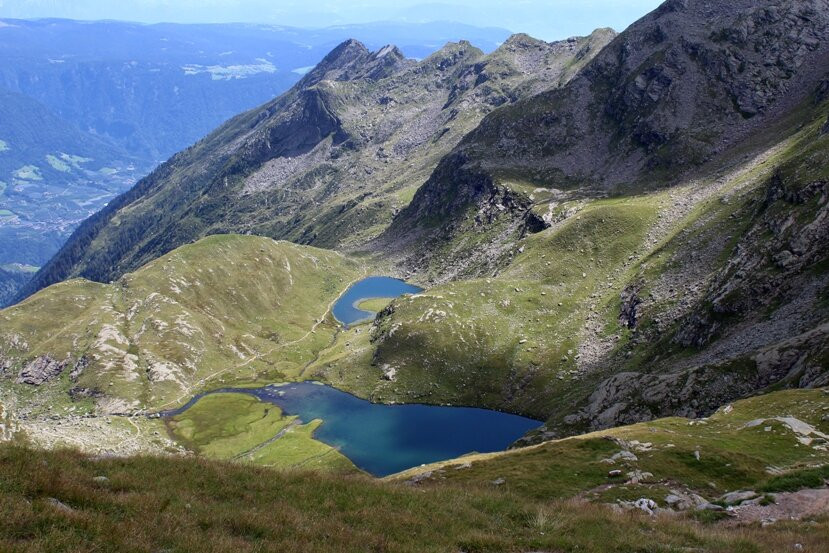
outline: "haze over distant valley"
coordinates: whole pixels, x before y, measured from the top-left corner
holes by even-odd
[[[410,57],[424,57],[448,41],[467,37],[486,50],[493,50],[510,32],[498,28],[482,29],[454,23],[398,24],[367,24],[310,31],[288,27],[244,24],[191,25],[171,24],[150,25],[115,22],[83,22],[50,19],[33,21],[0,19],[0,190],[0,306],[9,301],[37,267],[46,263],[80,222],[100,210],[114,197],[128,189],[158,163],[199,140],[226,119],[276,97],[296,82],[339,42],[356,35],[377,49],[395,40]]]

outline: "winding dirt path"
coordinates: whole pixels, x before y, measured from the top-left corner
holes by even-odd
[[[365,278],[368,273],[368,268],[364,266],[361,269],[361,275],[348,283],[343,289],[338,296],[329,303],[324,312],[316,321],[308,332],[298,339],[276,345],[265,352],[258,353],[240,364],[223,369],[204,377],[195,383],[191,385],[177,398],[157,407],[155,411],[162,411],[172,406],[180,404],[186,398],[192,396],[208,382],[223,374],[241,369],[249,365],[253,362],[261,359],[272,354],[277,350],[292,346],[302,342],[315,333],[318,327],[323,324],[328,316],[332,311],[333,307],[352,285]],[[335,332],[335,338],[339,332],[339,328]],[[327,349],[330,345],[323,348]]]

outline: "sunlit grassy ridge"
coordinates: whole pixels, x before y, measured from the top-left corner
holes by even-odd
[[[327,315],[330,305],[346,287],[363,273],[361,266],[337,253],[256,237],[215,235],[171,253],[108,285],[76,279],[48,288],[19,305],[0,312],[2,355],[12,361],[12,374],[38,354],[69,362],[62,376],[36,389],[5,379],[1,385],[14,395],[24,398],[37,396],[35,403],[68,408],[68,388],[86,388],[104,396],[97,405],[105,411],[151,410],[180,405],[200,390],[220,386],[222,382],[274,382],[297,373],[313,358],[313,352],[329,342],[339,326]],[[89,364],[72,382],[68,374],[81,358]]]

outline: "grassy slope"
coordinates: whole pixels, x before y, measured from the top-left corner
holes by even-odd
[[[36,397],[31,388],[4,382],[26,403],[60,409],[89,409],[91,402],[69,403],[64,391],[72,385],[94,387],[121,399],[138,398],[143,406],[158,407],[181,403],[197,391],[229,383],[239,385],[297,378],[320,378],[374,400],[465,404],[492,407],[560,420],[589,395],[608,370],[585,374],[576,357],[583,343],[584,322],[594,322],[604,337],[618,337],[619,351],[630,344],[630,335],[618,322],[619,292],[632,281],[645,280],[643,295],[649,291],[648,282],[683,266],[677,252],[699,247],[708,234],[726,232],[740,237],[751,217],[745,206],[757,201],[774,166],[789,167],[804,157],[820,170],[825,167],[813,153],[826,139],[810,142],[813,129],[807,129],[760,168],[741,173],[672,228],[663,241],[655,243],[647,234],[659,220],[661,210],[675,192],[560,205],[557,210],[578,209],[558,226],[523,240],[513,262],[495,278],[454,282],[394,303],[372,330],[365,326],[338,333],[330,316],[312,333],[308,332],[332,301],[360,271],[356,264],[329,252],[247,237],[213,237],[177,251],[110,286],[76,280],[48,289],[20,307],[0,313],[16,332],[5,334],[8,345],[16,335],[36,346],[30,349],[62,358],[71,347],[76,356],[87,347],[98,357],[77,383],[71,383],[65,373],[59,382],[43,386]],[[653,351],[647,343],[612,367],[652,366]],[[179,379],[146,381],[122,370],[127,359],[140,375],[149,367]],[[721,246],[719,263],[725,263],[733,241]],[[396,381],[384,380],[383,368],[397,368]],[[643,319],[644,328],[659,314],[658,310]],[[52,313],[67,313],[66,319],[54,320]],[[175,369],[166,373],[158,363]]]
[[[528,237],[511,265],[495,278],[460,281],[436,287],[409,299],[397,300],[372,332],[375,341],[371,344],[369,333],[342,335],[340,341],[352,342],[351,354],[333,351],[313,367],[321,377],[375,398],[395,399],[402,398],[493,407],[544,417],[556,400],[556,393],[567,388],[577,373],[576,358],[580,329],[601,299],[613,296],[623,283],[628,257],[644,242],[649,226],[656,220],[659,195],[594,201],[559,227]],[[379,383],[379,367],[386,364],[399,368],[397,382]]]
[[[829,389],[784,391],[740,401],[706,419],[669,418],[582,435],[500,453],[475,455],[408,471],[389,478],[400,479],[431,470],[435,481],[482,484],[503,477],[509,490],[538,499],[581,495],[592,500],[608,501],[649,497],[661,504],[671,489],[687,489],[711,499],[730,491],[762,488],[776,473],[829,463],[829,452],[826,440],[814,434],[809,445],[797,440],[800,436],[774,417],[792,417],[811,425],[819,432],[829,433],[829,422],[824,418],[829,410]],[[608,470],[619,469],[625,474],[637,470],[653,474],[637,484],[626,483],[627,478],[616,480],[608,479]],[[638,456],[638,461],[603,462],[624,448]],[[453,468],[463,463],[471,463],[471,467],[460,470]],[[760,425],[746,427],[747,422],[762,420]],[[637,443],[652,445],[642,449]]]
[[[338,326],[327,314],[329,306],[347,285],[363,273],[358,264],[332,252],[254,237],[213,236],[175,251],[109,285],[75,279],[49,288],[19,305],[0,312],[0,352],[15,362],[0,386],[39,413],[38,405],[48,405],[56,412],[71,409],[66,390],[74,385],[103,392],[106,397],[97,403],[105,410],[157,409],[182,403],[200,390],[226,383],[274,382],[298,373],[313,357],[313,352],[330,342]],[[59,380],[37,388],[13,383],[19,367],[36,355],[48,354],[57,359],[69,358],[71,367],[82,354],[91,362],[76,382],[70,382],[67,369]]]
[[[31,462],[32,450],[6,444],[0,452],[0,550],[29,552],[67,550],[149,551],[418,551],[517,552],[521,551],[642,552],[684,551],[757,553],[787,551],[800,542],[806,551],[825,551],[829,520],[824,516],[805,521],[781,521],[769,527],[753,525],[736,529],[699,522],[686,515],[647,516],[637,512],[619,512],[572,497],[606,482],[609,465],[596,462],[619,450],[618,444],[603,437],[652,442],[652,451],[637,453],[639,469],[653,471],[658,482],[581,494],[595,502],[651,496],[661,502],[660,491],[681,481],[712,496],[733,488],[765,482],[778,488],[783,480],[765,474],[764,465],[790,466],[827,461],[826,453],[796,446],[790,432],[771,421],[772,430],[741,428],[747,421],[784,413],[829,429],[819,418],[826,396],[820,391],[798,391],[742,402],[702,423],[671,419],[499,454],[463,458],[471,467],[435,472],[430,484],[414,488],[396,483],[297,471],[283,472],[190,458],[152,457],[92,459],[70,451],[37,452],[39,462]],[[702,452],[699,462],[685,445],[667,447],[681,435]],[[506,484],[495,488],[488,482],[496,477],[506,478]],[[70,508],[55,507],[53,498]]]
[[[169,420],[168,425],[174,438],[210,458],[248,461],[261,465],[282,468],[302,467],[323,469],[339,472],[353,472],[357,470],[349,460],[333,448],[315,440],[311,436],[319,421],[301,425],[295,416],[284,416],[277,406],[263,402],[252,396],[237,393],[210,395],[204,397],[187,410]]]
[[[18,417],[27,417],[24,427],[40,444],[78,446],[90,451],[121,450],[125,447],[146,451],[169,448],[160,437],[158,420],[100,416],[108,413],[162,410],[184,403],[198,392],[224,386],[253,386],[297,378],[316,352],[330,343],[340,327],[329,313],[330,304],[364,271],[359,264],[336,253],[257,237],[224,235],[211,237],[181,248],[108,285],[78,279],[47,288],[20,305],[1,312],[0,354],[14,363],[0,380],[4,404]],[[210,458],[237,459],[267,466],[319,468],[344,472],[355,471],[354,465],[334,449],[311,438],[319,420],[300,426],[274,408],[247,396],[212,396],[202,399],[170,424],[172,439]],[[35,356],[46,355],[70,361],[59,378],[37,387],[14,382],[20,368]],[[70,377],[71,368],[82,355],[90,362],[77,379]],[[68,391],[83,389],[92,390],[101,397],[73,400]],[[97,431],[75,416],[86,413],[96,414]],[[60,427],[51,428],[48,422],[53,415],[73,416]],[[271,440],[282,430],[286,431],[279,440]]]
[[[754,143],[744,145],[725,166],[709,165],[701,178],[690,176],[685,184],[668,191],[611,199],[585,200],[551,204],[564,222],[515,244],[513,261],[494,278],[458,281],[436,287],[411,299],[397,300],[370,331],[346,333],[305,372],[374,399],[478,405],[513,411],[541,418],[552,417],[555,424],[578,409],[602,380],[619,371],[665,371],[701,351],[671,343],[674,317],[693,312],[693,301],[685,286],[704,289],[732,257],[739,239],[747,239],[742,247],[762,250],[767,246],[746,233],[767,223],[757,214],[767,192],[768,183],[777,168],[798,187],[826,177],[825,149],[829,135],[820,134],[829,106],[801,110]],[[636,284],[647,305],[642,308],[637,337],[619,322],[621,292]],[[799,223],[788,230],[792,235],[815,216],[817,199],[802,205],[774,205],[772,209],[791,213]],[[591,349],[588,339],[606,341],[603,360],[592,365],[575,357]],[[511,185],[517,190],[541,196],[537,211],[547,211],[546,199],[528,183]],[[381,369],[386,365],[398,369],[396,382],[384,381]],[[733,317],[732,324],[758,316],[750,312]],[[819,263],[811,269],[816,279],[826,276]],[[785,301],[771,308],[767,317],[773,319],[775,307],[785,307]],[[707,187],[713,191],[700,199],[697,194]],[[475,243],[477,237],[470,235],[459,240]],[[775,271],[769,262],[762,271]],[[584,330],[592,327],[592,339]],[[761,273],[752,282],[762,282]]]

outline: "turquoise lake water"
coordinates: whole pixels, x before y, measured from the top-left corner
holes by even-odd
[[[314,438],[337,448],[358,467],[374,476],[384,476],[423,464],[457,457],[472,452],[490,452],[503,450],[528,431],[541,425],[540,421],[484,409],[420,405],[385,405],[372,403],[331,387],[311,382],[269,386],[256,389],[223,389],[211,393],[234,392],[250,394],[280,407],[286,414],[298,416],[305,423],[322,418],[323,423],[314,434]],[[185,410],[203,396],[197,396],[181,409],[165,414],[171,416]]]
[[[356,305],[365,299],[378,298],[396,298],[404,294],[416,294],[424,289],[394,278],[374,276],[362,280],[352,285],[339,299],[333,307],[332,312],[336,319],[346,326],[373,319],[376,314],[372,312],[358,309]]]

